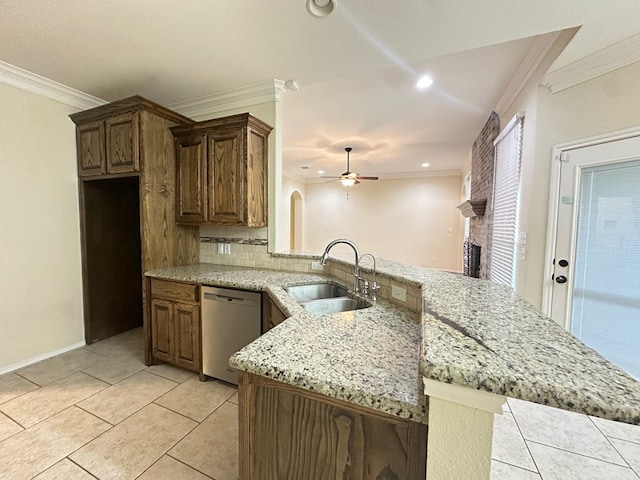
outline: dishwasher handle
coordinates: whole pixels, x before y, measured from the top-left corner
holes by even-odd
[[[211,293],[204,293],[204,300],[215,301],[222,302],[228,304],[236,304],[248,306],[256,305],[255,301],[238,297],[228,296],[219,295]]]

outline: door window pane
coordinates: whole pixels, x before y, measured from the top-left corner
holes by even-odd
[[[580,204],[578,215],[571,330],[577,337],[636,378],[640,378],[640,160],[611,165],[586,168],[581,171]]]

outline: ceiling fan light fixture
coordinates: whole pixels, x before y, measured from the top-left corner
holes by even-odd
[[[341,178],[340,181],[341,182],[343,186],[348,187],[354,186],[356,182],[356,178],[346,177],[345,178]]]
[[[309,13],[313,16],[317,18],[323,18],[329,15],[334,9],[336,5],[336,0],[307,0],[306,7]]]
[[[433,83],[433,79],[427,75],[420,77],[416,83],[416,87],[421,90],[429,88]]]

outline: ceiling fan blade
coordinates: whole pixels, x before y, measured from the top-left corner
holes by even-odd
[[[377,176],[362,176],[358,175],[357,178],[359,180],[377,180],[380,178]]]
[[[343,177],[339,176],[322,176],[319,178],[332,179],[340,179]]]

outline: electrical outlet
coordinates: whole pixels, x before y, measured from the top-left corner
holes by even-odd
[[[403,288],[392,284],[391,289],[391,293],[392,297],[403,302],[407,301],[406,300],[406,289]]]
[[[323,269],[323,268],[322,264],[318,261],[314,261],[312,262],[311,263],[311,270],[318,271],[322,271]]]
[[[224,254],[226,255],[230,255],[231,253],[231,244],[229,243],[224,243]]]
[[[224,254],[224,244],[222,243],[217,243],[217,253],[220,254]]]

